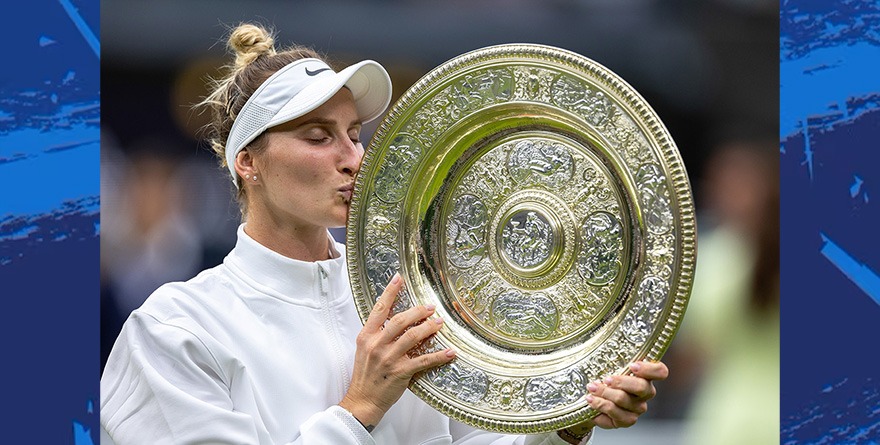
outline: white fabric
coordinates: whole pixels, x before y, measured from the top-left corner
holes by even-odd
[[[238,186],[238,176],[234,168],[234,161],[238,153],[267,129],[300,117],[317,108],[331,98],[345,85],[352,93],[358,117],[365,123],[379,117],[391,102],[392,87],[390,77],[385,69],[375,61],[366,60],[350,66],[337,73],[321,60],[312,58],[295,60],[273,74],[250,96],[236,117],[227,139],[225,150],[226,160],[234,183]]]
[[[186,283],[170,283],[159,288],[126,322],[110,356],[101,380],[101,426],[117,444],[334,444],[453,444],[449,419],[407,391],[370,434],[347,411],[336,405],[343,397],[350,382],[357,335],[362,326],[354,307],[345,266],[344,245],[334,244],[335,259],[311,263],[288,259],[255,242],[239,227],[237,244],[221,265],[205,271]],[[464,445],[566,445],[555,433],[536,436],[508,436],[474,431],[456,443]]]

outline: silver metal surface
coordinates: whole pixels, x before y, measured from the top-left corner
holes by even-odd
[[[615,74],[583,56],[548,46],[519,44],[488,47],[455,58],[424,76],[392,107],[367,150],[357,181],[350,211],[347,243],[349,268],[356,304],[363,321],[391,276],[399,270],[408,284],[393,311],[430,303],[447,322],[441,331],[414,353],[453,348],[459,352],[453,363],[430,371],[414,380],[411,389],[435,408],[463,422],[488,430],[523,433],[555,430],[584,421],[596,414],[584,400],[588,382],[613,374],[627,373],[627,364],[640,359],[659,360],[680,324],[690,292],[696,248],[693,200],[681,158],[667,130],[643,98]]]

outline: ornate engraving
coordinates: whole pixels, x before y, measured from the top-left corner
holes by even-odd
[[[394,304],[389,312],[389,317],[405,311],[413,307],[412,298],[407,287],[401,289],[396,298]]]
[[[460,400],[470,403],[478,403],[485,395],[488,388],[488,380],[486,375],[481,371],[459,361],[456,361],[446,365],[427,371],[425,375],[432,383],[446,392],[451,394]]]
[[[574,168],[573,159],[570,150],[561,144],[537,139],[527,139],[516,142],[513,147],[508,162],[508,167],[511,177],[521,184],[542,183],[556,189],[570,180],[573,174]]]
[[[622,210],[623,198],[612,183],[609,175],[591,160],[585,163],[585,168],[579,174],[583,179],[577,192],[571,194],[575,202],[574,208],[575,214],[581,221],[597,211],[603,211],[622,219]]]
[[[626,356],[621,356],[620,344],[616,340],[616,336],[609,339],[597,350],[596,355],[598,361],[602,367],[603,371],[603,375],[609,375],[613,373],[617,370],[626,365],[628,360]]]
[[[375,192],[377,197],[386,203],[396,203],[402,199],[406,190],[406,185],[409,181],[414,166],[420,156],[421,146],[415,138],[402,132],[392,142],[388,149],[380,171],[375,180]]]
[[[612,215],[606,212],[598,212],[593,214],[584,221],[581,228],[583,241],[581,254],[578,259],[578,271],[587,282],[594,285],[604,285],[614,280],[618,275],[621,269],[621,261],[623,246],[623,236],[620,222]]]
[[[657,307],[661,307],[665,304],[668,293],[668,283],[659,277],[651,276],[646,276],[641,282],[638,289],[639,297],[648,304]]]
[[[598,91],[585,87],[583,83],[563,74],[553,83],[551,96],[556,104],[580,115],[595,126],[604,126],[607,122],[615,109],[602,91]]]
[[[547,260],[551,254],[554,235],[552,226],[543,215],[535,211],[529,210],[522,210],[511,216],[502,230],[502,238],[503,250],[507,258],[519,266],[525,268],[531,268],[539,265]]]
[[[398,223],[389,218],[395,216],[400,212],[396,212],[391,209],[383,209],[371,218],[369,224],[366,225],[367,239],[374,240],[393,240],[397,238],[398,232]]]
[[[576,251],[576,225],[568,205],[555,194],[535,188],[531,188],[511,195],[508,199],[498,204],[489,225],[489,233],[494,235],[494,242],[489,244],[489,257],[495,267],[494,275],[499,275],[508,282],[522,288],[533,289],[545,289],[563,279],[572,266]],[[529,212],[535,212],[532,223],[534,232],[530,234],[519,232],[526,229],[523,225],[517,226],[515,233],[513,225],[507,226],[511,216],[520,215],[527,220]],[[545,223],[549,225],[550,230],[540,229]],[[530,269],[526,264],[534,264]],[[507,237],[516,233],[516,237]]]
[[[486,205],[474,195],[464,194],[455,199],[452,212],[448,219],[447,231],[447,253],[451,262],[458,267],[463,268],[471,267],[482,259],[485,254],[486,230],[488,219]]]
[[[373,285],[374,292],[374,296],[378,297],[384,290],[387,284],[400,268],[399,257],[396,249],[386,244],[377,244],[368,250],[365,263],[367,277]]]
[[[367,152],[357,182],[360,192],[351,207],[348,259],[355,300],[362,315],[398,269],[407,275],[407,285],[391,310],[395,314],[418,303],[436,303],[447,319],[443,332],[407,352],[411,357],[451,347],[460,351],[455,362],[418,375],[411,386],[413,392],[451,417],[486,430],[519,433],[553,431],[586,419],[593,412],[583,401],[586,382],[616,373],[634,359],[659,359],[679,322],[693,268],[693,208],[678,155],[665,129],[638,95],[606,69],[571,53],[533,45],[497,46],[459,59],[425,77],[388,114]]]
[[[490,69],[471,73],[435,94],[411,119],[405,130],[407,132],[420,135],[429,146],[434,140],[454,123],[471,112],[478,111],[486,106],[510,100],[513,96],[514,82],[513,76],[508,69]]]
[[[640,346],[646,343],[654,329],[654,321],[657,315],[657,308],[651,306],[643,300],[639,300],[635,302],[632,310],[628,312],[622,325],[622,329],[623,333],[627,339],[636,345]]]
[[[489,306],[488,296],[489,294],[488,287],[492,285],[491,275],[487,270],[479,274],[475,274],[475,280],[473,281],[467,279],[466,275],[462,275],[460,271],[456,270],[453,274],[454,278],[452,279],[458,300],[462,304],[476,315],[481,314]]]
[[[578,370],[571,370],[566,373],[562,373],[547,377],[538,377],[529,380],[525,387],[525,401],[531,409],[537,411],[544,411],[576,402],[585,394],[587,382],[584,376]]]
[[[504,412],[520,412],[526,409],[524,397],[525,380],[521,379],[496,379],[492,378],[490,382],[488,397],[486,397],[487,405],[492,408]]]
[[[526,294],[514,289],[501,294],[491,304],[491,315],[495,326],[503,333],[513,337],[524,339],[544,339],[554,333],[558,323],[558,312],[553,300],[540,293]]]
[[[514,70],[515,88],[514,94],[516,99],[534,101],[549,102],[551,95],[551,85],[555,74],[547,70],[539,68],[534,68],[518,67]]]
[[[658,165],[654,164],[646,164],[640,167],[636,175],[636,180],[640,196],[640,200],[644,209],[644,218],[649,231],[658,234],[667,233],[672,227],[674,221],[668,189],[666,183],[666,177]]]
[[[499,101],[508,101],[512,94],[513,80],[508,70],[491,70],[484,72],[466,75],[462,80],[451,86],[452,100],[454,107],[450,107],[449,114],[450,119],[458,119],[469,112]]]
[[[411,358],[414,357],[435,352],[438,352],[446,348],[435,338],[437,337],[432,336],[425,340],[420,344],[411,350],[408,354]]]

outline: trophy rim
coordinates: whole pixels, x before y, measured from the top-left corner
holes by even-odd
[[[694,205],[687,173],[679,152],[669,132],[656,113],[639,93],[615,73],[589,58],[570,51],[545,45],[521,43],[490,46],[460,55],[430,71],[405,92],[383,119],[367,149],[356,181],[349,212],[346,240],[349,272],[354,300],[361,320],[366,321],[374,301],[364,281],[362,259],[366,253],[363,246],[362,219],[368,210],[364,189],[373,185],[365,183],[367,176],[381,167],[380,148],[402,130],[402,122],[423,104],[426,96],[468,72],[500,62],[512,66],[520,64],[550,64],[586,77],[596,85],[614,94],[625,113],[635,121],[648,139],[662,163],[670,188],[673,205],[675,240],[678,249],[674,263],[676,269],[673,274],[662,321],[653,331],[649,347],[634,359],[659,360],[666,351],[679,327],[690,295],[696,257],[696,229]],[[509,433],[534,433],[558,430],[584,421],[599,414],[583,402],[577,409],[560,410],[555,414],[541,416],[491,415],[460,402],[439,391],[419,375],[409,388],[427,403],[450,417],[481,429]],[[627,293],[636,293],[635,285],[631,282]],[[628,374],[629,370],[622,366],[617,373]]]

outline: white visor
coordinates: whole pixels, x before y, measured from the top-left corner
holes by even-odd
[[[234,165],[237,154],[267,129],[303,116],[319,107],[331,98],[344,86],[352,92],[358,116],[363,124],[380,117],[390,103],[392,90],[390,77],[384,68],[375,61],[367,60],[350,66],[336,73],[323,61],[311,57],[292,62],[269,77],[248,99],[236,118],[226,142],[226,159],[234,184],[238,187],[238,177]]]

